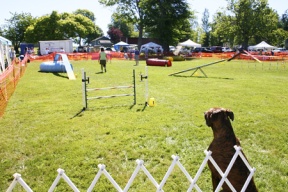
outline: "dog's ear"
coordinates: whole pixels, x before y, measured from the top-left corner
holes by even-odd
[[[222,118],[224,118],[228,120],[229,119],[234,120],[234,114],[231,110],[222,108],[212,108],[210,109],[204,113],[205,121],[206,119],[206,125],[210,127],[211,127],[213,122],[217,120],[219,117],[219,115],[222,115]]]
[[[206,125],[209,127],[211,127],[212,121],[211,123],[211,118],[212,114],[210,113],[208,112],[210,111],[208,111],[204,113],[204,116],[206,121]]]
[[[233,121],[234,119],[234,114],[231,110],[227,109],[226,112],[227,116]]]
[[[217,115],[218,117],[219,110],[214,108],[211,108],[211,109],[205,112],[204,115],[206,121],[206,125],[209,127],[211,127],[213,122],[213,121],[217,120]]]

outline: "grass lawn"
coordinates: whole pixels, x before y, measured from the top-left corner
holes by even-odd
[[[145,108],[145,82],[140,82],[140,73],[145,74],[145,62],[141,61],[139,66],[135,67],[133,61],[112,60],[107,66],[107,73],[101,74],[99,64],[95,61],[72,61],[77,81],[68,80],[65,73],[54,74],[38,72],[40,62],[31,62],[10,100],[5,113],[0,122],[0,191],[5,191],[13,180],[13,174],[18,172],[33,191],[48,191],[56,177],[58,168],[62,168],[80,191],[87,191],[98,170],[98,164],[105,164],[107,170],[123,190],[134,170],[138,159],[142,159],[145,166],[159,184],[172,162],[171,154],[178,155],[182,164],[193,178],[205,157],[204,150],[208,148],[213,136],[211,128],[206,126],[203,113],[210,108],[218,106],[231,109],[234,113],[235,119],[232,123],[236,136],[240,138],[242,147],[252,167],[256,168],[254,179],[259,191],[286,191],[288,184],[288,123],[286,111],[288,107],[288,63],[276,62],[267,62],[261,63],[235,60],[216,64],[203,69],[209,78],[202,78],[200,70],[191,78],[192,71],[174,76],[168,74],[219,60],[211,58],[179,62],[173,62],[172,67],[148,67],[149,97],[155,98],[156,106]],[[133,107],[133,97],[121,97],[88,101],[88,110],[80,113],[83,107],[81,73],[83,67],[90,79],[88,88],[132,85],[132,70],[136,70],[137,104]],[[190,184],[177,166],[164,186],[163,191],[187,191]],[[129,191],[145,192],[157,190],[141,170]],[[197,184],[204,191],[212,191],[212,183],[207,165]],[[103,174],[93,191],[117,191]],[[91,92],[89,96],[133,93],[132,89]],[[55,191],[72,191],[62,178]],[[18,183],[14,191],[25,191]]]

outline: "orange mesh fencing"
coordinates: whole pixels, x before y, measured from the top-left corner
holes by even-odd
[[[56,52],[48,55],[41,56],[33,55],[25,55],[25,57],[21,62],[17,59],[14,60],[11,65],[7,68],[5,72],[0,75],[0,117],[2,117],[4,113],[10,97],[11,97],[15,89],[18,82],[26,70],[28,58],[31,61],[53,61]],[[98,60],[99,56],[99,52],[94,52],[90,53],[66,53],[69,60]],[[288,61],[288,53],[275,53],[274,56],[266,55],[257,55],[257,53],[249,53],[253,55],[253,56],[262,61]],[[191,57],[215,57],[223,59],[227,59],[233,57],[234,52],[229,52],[225,53],[192,53]],[[106,52],[107,54],[108,60],[117,59],[124,59],[124,53],[120,52]],[[246,54],[241,54],[234,59],[253,60],[253,58]]]
[[[25,55],[25,58],[21,61],[17,60],[19,59],[15,59],[11,62],[13,63],[0,75],[0,117],[2,117],[4,113],[9,100],[16,88],[16,86],[20,79],[23,75],[25,71],[27,66],[27,61],[28,59]]]

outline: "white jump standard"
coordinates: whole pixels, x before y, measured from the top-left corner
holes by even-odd
[[[133,70],[133,85],[123,86],[106,87],[102,88],[92,88],[88,89],[87,86],[88,83],[89,85],[89,77],[86,78],[86,73],[83,68],[82,71],[82,87],[83,105],[83,110],[86,110],[88,107],[88,100],[99,99],[111,98],[127,96],[133,96],[134,100],[133,105],[136,105],[136,87],[135,74],[135,70]],[[126,89],[125,88],[130,89],[128,88],[133,88],[133,93],[123,94],[112,95],[102,96],[87,97],[87,92],[103,90],[118,89]]]

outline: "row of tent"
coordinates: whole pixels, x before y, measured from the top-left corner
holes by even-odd
[[[273,49],[277,48],[277,47],[270,45],[264,41],[262,41],[262,42],[256,45],[252,46],[250,46],[250,48],[257,49]],[[194,42],[189,39],[189,40],[186,41],[178,44],[181,46],[190,47],[201,47],[201,44],[198,44]]]
[[[277,47],[270,45],[264,41],[262,41],[262,42],[258,44],[253,46],[249,46],[249,49],[273,49],[277,48]],[[189,39],[186,41],[182,42],[178,44],[178,46],[187,47],[201,47],[201,44],[196,43]],[[150,48],[154,49],[159,48],[162,50],[163,50],[161,45],[151,42],[148,43],[141,46],[140,50],[143,50],[143,48]],[[120,41],[120,42],[114,45],[115,50],[120,50],[120,47],[127,46],[129,46],[130,45],[122,41]]]
[[[155,49],[160,48],[158,49],[163,50],[162,46],[153,42],[148,42],[150,43],[143,44],[140,49],[140,50],[144,50],[146,48],[151,49]],[[196,43],[189,39],[188,40],[178,44],[181,46],[188,47],[201,47],[201,44]],[[117,51],[121,50],[121,47],[125,47],[130,46],[129,44],[122,41],[118,42],[118,43],[114,45],[114,49]]]

